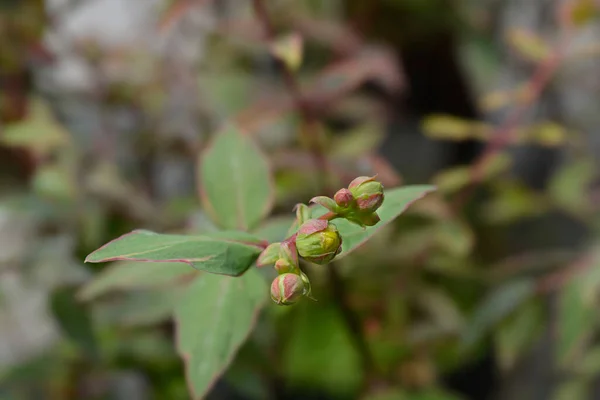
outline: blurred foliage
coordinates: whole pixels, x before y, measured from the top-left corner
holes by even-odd
[[[394,124],[412,117],[394,101],[411,91],[409,77],[402,73],[395,45],[418,47],[429,37],[456,31],[472,63],[466,79],[487,84],[479,99],[480,119],[435,109],[415,124],[429,144],[476,143],[493,152],[481,164],[443,165],[429,179],[440,190],[412,206],[400,219],[378,231],[368,244],[334,264],[335,276],[327,268],[307,267],[317,302],[282,309],[271,304],[254,317],[255,299],[234,291],[220,305],[257,321],[246,343],[240,332],[225,332],[228,348],[240,349],[233,360],[223,359],[220,348],[208,346],[206,361],[215,384],[207,398],[318,398],[384,400],[443,400],[474,398],[454,385],[452,377],[492,356],[496,381],[487,394],[506,393],[517,375],[525,383],[512,398],[528,398],[530,387],[544,388],[552,399],[589,399],[600,374],[599,320],[596,313],[600,292],[599,209],[597,127],[555,112],[543,113],[555,92],[531,90],[536,70],[560,54],[551,82],[582,91],[593,74],[569,70],[598,60],[600,8],[593,0],[572,0],[553,28],[561,33],[566,20],[575,39],[563,49],[560,38],[531,26],[491,26],[496,2],[396,0],[310,1],[264,0],[273,17],[276,41],[267,42],[249,4],[161,0],[161,11],[144,38],[112,46],[92,37],[62,38],[64,20],[86,2],[64,1],[65,7],[51,7],[41,1],[0,1],[0,354],[0,395],[1,399],[189,399],[184,369],[179,355],[189,352],[173,342],[181,334],[200,339],[202,324],[218,323],[217,293],[191,293],[180,290],[198,272],[183,264],[120,262],[111,265],[83,264],[84,256],[111,239],[138,227],[164,232],[209,233],[218,227],[210,202],[232,200],[221,193],[220,175],[249,174],[267,168],[275,177],[273,197],[256,202],[273,202],[273,215],[260,224],[266,210],[255,211],[245,226],[261,237],[276,240],[286,237],[293,205],[347,184],[355,176],[376,174],[389,189],[414,178],[380,154],[420,159],[419,169],[438,164],[439,153],[427,156],[410,145],[394,147],[390,137],[405,135]],[[245,138],[234,154],[216,153],[214,162],[243,159],[253,168],[209,168],[199,160],[214,132],[229,120],[243,127]],[[301,93],[318,114],[316,142],[326,161],[324,170],[314,160],[313,145],[302,133],[306,127],[278,69],[283,62],[297,75]],[[542,185],[533,185],[524,176],[519,150],[557,153]],[[511,85],[494,85],[502,71],[497,61],[505,53],[524,70]],[[177,328],[171,316],[183,293],[191,297],[176,311],[197,318],[197,324]],[[69,59],[75,63],[66,80],[57,72]],[[213,184],[214,198],[199,193],[203,181]],[[595,102],[577,118],[598,116]],[[266,193],[253,187],[241,187],[247,197]],[[256,144],[267,158],[248,150]],[[249,284],[261,286],[258,272]],[[469,376],[471,388],[477,386],[477,376]],[[488,38],[494,30],[502,31],[493,41]],[[531,111],[509,117],[513,110]]]

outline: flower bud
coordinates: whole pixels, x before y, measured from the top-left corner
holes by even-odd
[[[375,181],[375,177],[359,177],[355,179],[350,183],[349,188],[350,191],[356,200],[358,208],[361,212],[374,212],[380,207],[384,199],[383,186],[380,182]]]
[[[336,192],[334,196],[334,199],[338,206],[345,208],[349,207],[352,203],[354,199],[354,198],[350,190],[344,188]]]
[[[299,254],[308,261],[318,264],[327,264],[341,251],[342,241],[340,234],[335,226],[327,221],[314,219],[308,221],[301,226],[296,237],[296,244]]]
[[[272,243],[260,254],[256,262],[257,267],[262,267],[268,265],[274,264],[277,260],[279,258],[280,252],[281,243]]]
[[[279,259],[286,261],[286,263],[295,268],[298,268],[299,266],[298,254],[295,242],[292,240],[287,240],[282,242],[279,249]]]
[[[298,299],[304,295],[305,291],[305,283],[301,276],[293,273],[284,273],[284,274],[277,276],[273,281],[271,285],[271,297],[274,302],[280,305],[290,305],[298,301]]]
[[[274,268],[277,272],[278,274],[291,273],[295,272],[297,268],[290,264],[287,260],[283,259],[278,259],[275,264]]]

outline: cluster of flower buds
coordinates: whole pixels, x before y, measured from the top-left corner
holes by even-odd
[[[380,220],[376,210],[383,204],[384,197],[382,184],[373,177],[359,177],[352,181],[348,187],[340,190],[335,194],[334,199],[323,196],[313,198],[310,202],[320,204],[330,212],[319,218],[314,219],[310,208],[303,204],[296,205],[297,224],[298,228],[297,232],[282,242],[270,244],[260,255],[257,261],[257,266],[273,265],[278,274],[271,285],[271,299],[279,305],[290,305],[295,303],[304,296],[311,298],[311,286],[308,277],[301,271],[299,263],[300,257],[307,261],[321,265],[331,262],[342,250],[342,238],[336,226],[330,221],[337,218],[344,218],[363,227],[375,225]]]
[[[324,207],[339,218],[344,218],[363,227],[376,225],[380,220],[379,216],[376,212],[383,202],[384,198],[384,189],[382,184],[375,180],[375,176],[371,177],[362,176],[355,179],[349,184],[348,188],[344,188],[336,192],[333,199],[323,196],[315,197],[310,201]]]

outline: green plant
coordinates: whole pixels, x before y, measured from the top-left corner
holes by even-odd
[[[296,218],[285,241],[270,243],[260,232],[260,226],[271,207],[273,177],[261,153],[235,126],[229,125],[215,137],[201,160],[201,198],[205,209],[221,230],[201,235],[161,234],[138,229],[112,241],[90,254],[85,262],[130,261],[188,264],[202,273],[189,275],[194,270],[178,269],[173,273],[168,271],[174,264],[161,265],[161,269],[144,270],[136,265],[123,264],[109,274],[102,275],[83,289],[82,296],[108,281],[117,283],[120,276],[132,279],[131,273],[154,274],[156,284],[185,280],[172,307],[177,327],[177,346],[180,354],[186,362],[188,378],[194,395],[200,397],[207,392],[232,359],[251,331],[266,297],[267,289],[263,278],[252,265],[256,263],[260,266],[274,264],[279,276],[273,279],[271,295],[277,304],[294,304],[301,295],[311,296],[310,283],[306,274],[301,270],[300,260],[326,265],[336,257],[345,257],[376,233],[381,227],[398,217],[410,204],[434,190],[432,186],[408,186],[387,190],[384,197],[382,186],[373,178],[359,177],[349,185],[350,197],[338,201],[322,196],[311,199],[315,206],[298,205]]]

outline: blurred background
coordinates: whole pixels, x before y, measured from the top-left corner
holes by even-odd
[[[321,194],[331,195],[359,175],[377,174],[386,187],[432,182],[439,190],[418,203],[351,256],[333,264],[336,273],[328,278],[322,269],[308,270],[318,302],[282,308],[268,305],[253,334],[209,395],[210,399],[356,399],[381,400],[522,399],[559,400],[600,399],[600,320],[597,309],[600,286],[600,135],[600,2],[593,0],[48,0],[0,0],[0,399],[188,399],[183,366],[174,349],[171,292],[137,287],[135,281],[119,281],[120,289],[84,302],[77,293],[106,267],[82,262],[86,255],[104,243],[135,228],[169,231],[205,232],[216,229],[198,204],[197,158],[213,133],[226,121],[236,121],[267,154],[275,175],[276,205],[269,229],[285,229],[291,222],[293,205]]]

